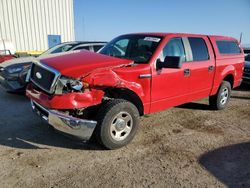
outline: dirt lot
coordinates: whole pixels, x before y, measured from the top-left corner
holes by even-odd
[[[115,151],[107,151],[95,144],[85,144],[70,140],[59,134],[42,122],[32,112],[28,100],[24,96],[8,94],[0,90],[0,187],[109,187],[114,186],[131,187],[250,187],[250,86],[244,86],[233,92],[231,101],[227,109],[222,111],[211,111],[207,105],[207,99],[167,110],[163,112],[146,116],[141,119],[141,127],[134,140],[129,146]]]

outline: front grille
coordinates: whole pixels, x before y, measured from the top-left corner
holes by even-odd
[[[60,75],[59,72],[51,68],[39,63],[33,63],[31,70],[30,79],[34,84],[43,90],[51,94],[54,92],[55,85],[57,80]]]

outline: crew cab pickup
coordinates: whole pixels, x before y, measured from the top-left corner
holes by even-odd
[[[26,94],[30,99],[33,110],[52,126],[59,131],[84,140],[88,140],[93,136],[108,149],[116,149],[129,143],[133,138],[137,130],[140,116],[164,110],[171,107],[208,97],[211,108],[219,110],[225,108],[229,101],[231,90],[241,84],[244,61],[244,55],[237,40],[229,37],[172,33],[138,33],[123,35],[115,38],[100,50],[99,54],[86,51],[76,51],[39,59],[33,63],[29,78],[31,82],[27,87]]]

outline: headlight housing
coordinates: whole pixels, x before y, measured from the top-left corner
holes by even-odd
[[[81,91],[81,90],[83,87],[83,85],[81,81],[79,80],[75,80],[71,79],[70,81],[69,79],[69,85],[71,89],[77,91]]]
[[[20,64],[14,64],[6,67],[5,69],[8,73],[12,74],[14,73],[18,73],[22,72],[22,71],[27,69],[27,71],[30,67],[30,63],[24,63]]]
[[[8,73],[13,74],[14,73],[18,73],[22,71],[23,69],[23,67],[11,67],[6,69],[4,69],[8,71]]]
[[[80,80],[76,79],[63,76],[61,76],[58,82],[56,90],[56,94],[59,94],[73,92],[80,92],[89,87],[89,84],[85,82],[83,82]]]

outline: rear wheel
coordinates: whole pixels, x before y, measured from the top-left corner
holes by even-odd
[[[138,128],[139,120],[139,113],[137,108],[131,102],[121,99],[115,99],[109,101],[102,106],[97,116],[98,118],[98,123],[95,132],[98,141],[108,149],[116,149],[124,146],[128,144],[133,138]]]
[[[223,81],[216,95],[212,96],[209,97],[209,103],[212,108],[216,110],[220,110],[225,108],[227,105],[229,101],[231,93],[231,84],[229,82],[225,81]]]

